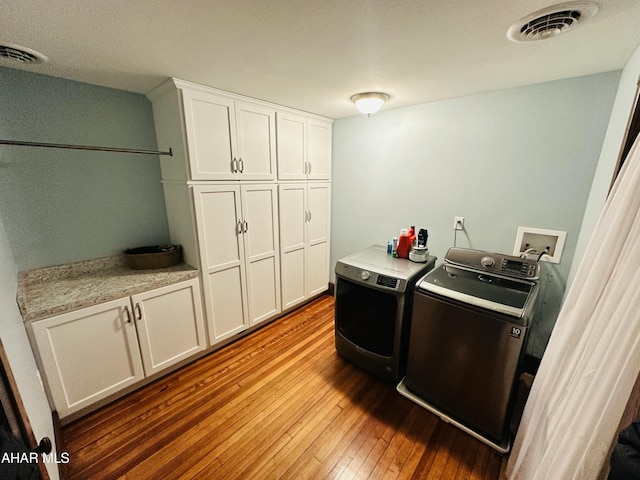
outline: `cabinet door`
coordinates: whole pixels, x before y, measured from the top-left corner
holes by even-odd
[[[238,165],[241,180],[266,180],[275,178],[275,160],[276,156],[275,139],[275,110],[256,104],[240,102],[235,102],[235,109],[238,149]]]
[[[306,210],[306,196],[307,188],[306,184],[280,184],[279,189],[280,250],[281,255],[282,295],[282,309],[288,309],[301,302],[306,298],[305,259],[305,231],[308,214]]]
[[[329,241],[330,229],[330,183],[308,183],[308,203],[307,207],[308,213],[308,244],[312,245],[318,243]]]
[[[230,99],[205,92],[188,90],[184,89],[182,93],[185,119],[191,179],[196,180],[207,180],[236,179],[240,174],[236,171],[238,165],[234,162],[236,139],[234,101]]]
[[[328,287],[329,269],[330,183],[305,183],[299,184],[279,185],[282,289],[282,301],[284,309],[290,308],[314,295],[325,291]]]
[[[209,340],[212,345],[247,328],[245,321],[247,309],[245,283],[244,258],[244,238],[242,234],[240,186],[221,185],[219,186],[193,186],[200,257],[200,261]]]
[[[283,180],[306,180],[306,118],[302,116],[287,113],[277,112],[277,151],[278,179]]]
[[[308,212],[307,231],[307,295],[311,296],[326,290],[328,286],[329,276],[330,204],[330,183],[309,183],[308,188],[308,199],[307,208]]]
[[[54,405],[61,418],[92,404],[144,378],[136,333],[129,297],[94,306],[32,323],[32,330]]]
[[[131,298],[145,374],[149,376],[193,355],[206,347],[200,292],[197,278],[187,281],[135,295]]]
[[[280,279],[277,192],[275,184],[242,186],[243,237],[244,237],[249,315],[249,323],[253,325],[274,316],[281,311],[280,295]]]
[[[309,119],[307,126],[307,160],[308,164],[307,179],[312,180],[329,180],[331,173],[331,155],[332,127],[331,123],[313,119]]]

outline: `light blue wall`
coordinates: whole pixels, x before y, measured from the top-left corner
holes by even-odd
[[[55,441],[50,407],[36,375],[37,369],[16,301],[18,271],[118,254],[128,246],[163,243],[169,241],[158,157],[0,145],[0,292],[0,335],[37,441],[45,435]],[[0,139],[147,149],[157,149],[150,103],[145,96],[0,67]],[[59,478],[56,464],[46,464],[52,479]]]
[[[628,62],[622,73],[605,139],[603,144],[585,212],[579,239],[576,249],[576,258],[581,258],[588,243],[604,206],[618,162],[622,146],[625,140],[628,124],[632,114],[638,89],[638,81],[640,74],[640,48],[639,46]],[[580,262],[576,260],[571,267],[570,282],[574,277]]]
[[[453,216],[465,216],[465,232],[457,235],[457,246],[512,254],[518,225],[567,231],[567,241],[561,263],[557,265],[544,264],[536,322],[536,333],[530,349],[533,354],[541,355],[556,317],[571,264],[581,223],[620,77],[620,71],[601,74],[396,109],[384,110],[370,118],[358,116],[337,120],[333,128],[332,243],[331,266],[340,258],[374,243],[385,244],[404,227],[428,228],[430,252],[441,260],[453,241]]]
[[[169,243],[169,236],[160,177],[159,159],[154,156],[0,145],[0,210],[18,271],[119,254],[125,248],[150,244]],[[150,101],[141,95],[0,67],[0,139],[146,149],[157,149]]]

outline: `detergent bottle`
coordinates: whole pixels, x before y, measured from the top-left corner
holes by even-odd
[[[412,226],[408,229],[402,229],[398,241],[397,257],[402,258],[408,259],[412,244],[413,244],[416,238],[415,232],[415,228],[416,227]]]

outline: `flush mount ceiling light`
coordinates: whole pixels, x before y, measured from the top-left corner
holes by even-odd
[[[48,61],[47,57],[40,53],[25,47],[18,45],[4,42],[0,42],[0,59],[6,59],[26,64],[30,64],[43,63]]]
[[[568,2],[537,11],[520,20],[509,28],[507,32],[507,37],[511,40],[517,42],[527,42],[548,39],[575,29],[596,14],[598,10],[597,5],[587,2]]]
[[[359,111],[365,115],[370,116],[378,111],[382,106],[390,97],[388,94],[379,92],[368,92],[352,95],[351,100]]]

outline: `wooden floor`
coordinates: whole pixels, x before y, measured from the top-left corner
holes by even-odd
[[[398,394],[394,386],[383,382],[351,365],[336,353],[334,345],[334,306],[332,297],[325,296],[274,322],[255,333],[203,358],[112,404],[63,428],[62,439],[71,459],[62,474],[69,479],[259,479],[299,478],[304,479],[362,478],[469,479],[497,480],[500,476],[501,455]]]

